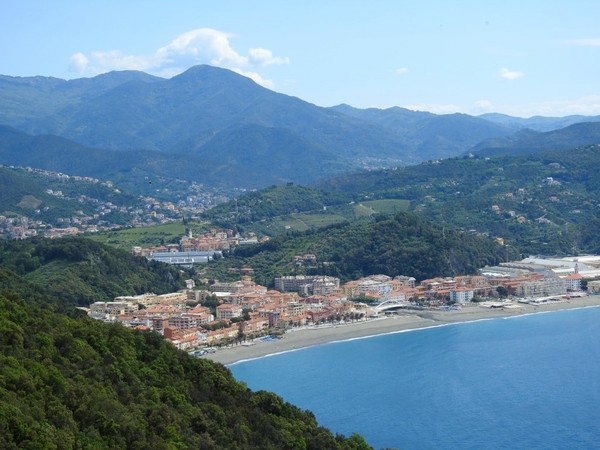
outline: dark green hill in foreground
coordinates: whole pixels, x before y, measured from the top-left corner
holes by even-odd
[[[52,311],[67,311],[76,316],[73,306],[82,303],[82,299],[108,298],[116,292],[134,294],[151,289],[158,293],[174,290],[180,282],[179,271],[161,264],[149,263],[143,259],[134,260],[125,253],[81,238],[50,241],[37,239],[0,245],[0,449],[8,449],[254,449],[334,449],[361,450],[370,448],[359,435],[343,438],[319,426],[311,412],[303,411],[268,392],[254,392],[234,380],[228,369],[211,361],[194,358],[175,348],[154,332],[129,330],[118,324],[110,325],[83,317],[69,317]]]
[[[30,306],[16,294],[4,291],[0,295],[0,448],[5,449],[202,449],[366,449],[371,448],[357,434],[348,439],[338,436],[319,426],[311,413],[302,411],[267,391],[253,392],[234,380],[230,372],[220,364],[194,358],[174,348],[156,333],[132,331],[118,325],[109,325],[88,319],[73,319]],[[12,276],[0,269],[0,277]]]
[[[185,287],[184,278],[185,273],[171,266],[142,258],[137,258],[126,252],[78,236],[54,240],[41,238],[35,238],[19,241],[8,241],[0,244],[0,267],[10,270],[27,280],[43,288],[50,298],[59,299],[58,305],[61,311],[67,311],[77,306],[86,306],[97,301],[113,301],[114,297],[124,295],[133,295],[151,292],[159,294],[177,291]]]

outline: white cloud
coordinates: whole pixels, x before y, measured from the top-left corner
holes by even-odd
[[[262,78],[258,73],[254,72],[246,72],[239,69],[230,69],[243,76],[247,77],[251,79],[258,84],[269,89],[273,89],[275,85],[272,80]]]
[[[166,46],[159,49],[155,54],[156,62],[161,65],[174,61],[181,57],[194,60],[198,63],[209,63],[216,66],[229,68],[245,66],[248,62],[248,58],[239,54],[230,46],[229,39],[232,35],[209,28],[203,28],[190,31],[183,34],[178,37]]]
[[[409,72],[408,68],[402,67],[403,68],[399,68],[394,71],[398,74],[405,74]]]
[[[588,38],[586,39],[575,39],[571,40],[563,41],[563,43],[571,45],[584,46],[600,46],[600,38]]]
[[[521,117],[530,117],[536,115],[559,117],[570,115],[600,115],[600,95],[590,95],[578,99],[570,100],[551,101],[524,105],[507,108],[503,111],[507,114],[514,115]]]
[[[436,114],[441,114],[464,113],[472,115],[479,115],[488,112],[496,112],[524,118],[533,116],[560,117],[571,115],[596,116],[600,114],[600,95],[589,95],[578,99],[550,101],[526,104],[500,105],[495,104],[488,100],[479,100],[470,105],[464,105],[460,106],[453,104],[417,104],[399,105],[405,108],[416,111],[427,111]],[[390,106],[374,105],[372,107],[381,108],[386,108]]]
[[[84,54],[80,53],[75,53],[77,54],[72,55],[69,61],[69,71],[80,74],[84,73],[89,62],[88,58]]]
[[[250,48],[249,51],[250,62],[263,66],[276,65],[289,64],[289,58],[287,57],[283,58],[275,57],[274,58],[271,51],[263,48]]]
[[[113,51],[101,52],[92,52],[92,57],[94,61],[95,71],[102,70],[106,68],[110,70],[135,70],[144,71],[153,69],[155,66],[151,59],[145,57],[130,55],[124,55],[118,50],[111,50]]]
[[[510,80],[512,81],[522,77],[524,73],[517,71],[512,71],[506,68],[502,68],[500,71],[500,76],[505,79]]]
[[[491,111],[494,109],[493,105],[490,101],[486,100],[482,100],[474,103],[474,104],[470,109],[470,113],[476,114],[480,114]]]
[[[231,34],[208,28],[200,28],[182,34],[165,46],[161,47],[150,56],[134,55],[127,55],[118,50],[92,52],[90,58],[82,53],[78,53],[71,56],[69,66],[70,70],[78,73],[95,75],[113,70],[136,70],[148,72],[163,76],[174,76],[197,64],[208,64],[233,70],[254,80],[265,87],[273,88],[274,84],[271,80],[263,79],[258,73],[246,70],[253,67],[263,67],[273,65],[289,64],[289,58],[274,57],[270,50],[262,48],[250,48],[247,56],[238,53],[230,44]]]
[[[459,106],[451,104],[419,104],[417,105],[402,105],[404,108],[416,111],[427,111],[431,112],[435,114],[449,114],[454,113],[461,112],[461,108]]]

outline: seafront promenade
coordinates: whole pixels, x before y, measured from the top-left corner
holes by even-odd
[[[455,323],[507,317],[569,309],[600,306],[600,295],[576,298],[560,303],[553,303],[537,306],[527,304],[513,303],[515,307],[507,308],[485,308],[475,304],[470,304],[459,310],[442,311],[438,310],[406,311],[402,310],[396,315],[345,324],[303,328],[287,332],[283,338],[265,342],[257,340],[254,345],[239,345],[223,349],[203,357],[227,365],[245,360],[258,358],[331,342],[348,340],[411,330],[445,325]]]

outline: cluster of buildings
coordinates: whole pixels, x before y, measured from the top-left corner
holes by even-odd
[[[51,238],[74,235],[86,232],[96,232],[100,230],[106,230],[114,228],[114,225],[107,221],[99,220],[98,217],[94,218],[79,211],[77,216],[69,218],[59,218],[55,221],[57,226],[52,225],[36,218],[31,218],[27,216],[8,217],[4,215],[0,215],[0,238],[17,240],[24,239],[40,235]]]
[[[108,322],[118,322],[130,328],[150,329],[162,334],[176,347],[184,350],[223,344],[268,334],[272,330],[319,323],[329,320],[358,319],[369,313],[366,305],[350,302],[342,293],[302,297],[297,294],[270,290],[253,282],[248,276],[239,281],[234,283],[214,283],[210,291],[189,289],[165,295],[147,294],[128,297],[116,297],[113,302],[98,302],[91,304],[88,313],[91,318]],[[203,304],[207,298],[218,298],[218,305],[212,310]]]
[[[559,258],[545,257],[532,257],[526,258],[521,261],[501,263],[497,266],[483,268],[479,271],[487,277],[492,286],[503,286],[506,290],[507,294],[523,298],[550,297],[580,291],[583,280],[594,280],[600,277],[600,256],[589,255],[585,256]],[[588,290],[594,292],[594,287],[598,283],[591,281],[588,283]]]
[[[179,253],[202,252],[220,252],[228,250],[233,246],[239,244],[239,237],[233,235],[233,230],[219,231],[213,229],[208,232],[198,236],[194,237],[191,230],[187,236],[183,236],[178,244],[170,244],[151,247],[147,248],[137,247],[133,247],[132,255],[137,256],[151,258],[158,253]]]
[[[446,303],[468,303],[475,299],[496,298],[500,296],[511,296],[523,298],[533,298],[559,296],[581,291],[583,280],[588,279],[600,278],[600,256],[586,256],[577,258],[528,258],[518,262],[501,263],[499,266],[482,268],[479,275],[467,275],[451,277],[439,277],[423,280],[418,284],[414,277],[402,276],[391,277],[384,275],[374,275],[340,285],[338,279],[332,277],[316,276],[288,276],[275,278],[275,288],[282,291],[294,291],[304,296],[316,293],[324,295],[330,294],[334,295],[341,294],[346,298],[351,300],[367,298],[377,304],[389,303],[416,303],[434,306]],[[590,292],[600,292],[600,282],[591,281],[586,284]]]
[[[297,276],[288,276],[276,277],[274,280],[274,288],[281,291],[293,291],[305,296],[314,294],[323,295],[333,294],[339,290],[340,284],[339,278],[319,275],[314,276],[304,275],[299,275]]]
[[[177,207],[181,210],[193,214],[199,214],[221,203],[227,202],[230,199],[225,195],[221,193],[207,190],[202,183],[192,182],[188,187],[189,193],[184,200],[179,200],[177,203]]]
[[[127,225],[138,227],[148,226],[180,220],[183,212],[199,213],[229,199],[221,193],[206,191],[201,184],[185,182],[190,193],[186,200],[177,202],[163,201],[150,197],[140,197],[134,207],[119,201],[119,196],[112,195],[122,193],[109,181],[101,181],[95,178],[64,174],[59,172],[27,167],[19,167],[9,166],[10,169],[27,172],[37,176],[52,178],[52,188],[46,189],[45,193],[81,208],[70,216],[57,217],[50,211],[52,207],[44,204],[41,200],[33,198],[34,206],[28,206],[32,213],[24,216],[19,214],[0,216],[0,238],[9,239],[23,239],[39,235],[51,238],[105,230],[110,230]],[[73,183],[95,184],[107,188],[112,196],[111,200],[94,198],[87,195],[69,195],[73,190]]]
[[[400,276],[373,275],[341,284],[339,278],[324,276],[282,276],[274,279],[276,289],[270,290],[254,282],[249,275],[242,275],[239,281],[226,283],[216,282],[207,290],[188,289],[165,295],[147,294],[129,297],[116,297],[113,302],[96,302],[89,307],[89,316],[98,320],[115,321],[132,328],[151,329],[164,335],[174,345],[183,350],[235,342],[271,333],[273,329],[279,329],[344,320],[353,320],[376,315],[380,305],[413,306],[417,304],[434,306],[446,303],[468,303],[477,298],[490,298],[506,295],[528,298],[553,297],[580,291],[582,279],[600,278],[600,255],[575,258],[531,258],[482,269],[480,274],[428,279],[417,283],[414,277]],[[588,290],[600,293],[600,281],[588,281]]]
[[[243,239],[238,235],[234,235],[233,230],[219,231],[213,229],[208,232],[195,237],[189,232],[187,236],[183,236],[179,244],[170,244],[144,248],[138,246],[134,247],[132,251],[133,255],[163,262],[170,264],[190,267],[194,264],[200,264],[207,263],[217,257],[222,256],[222,252],[230,249],[235,246],[242,245],[249,245],[258,243],[256,236],[251,236],[247,239]],[[269,237],[264,237],[261,241],[269,240]],[[249,240],[252,244],[247,244]]]

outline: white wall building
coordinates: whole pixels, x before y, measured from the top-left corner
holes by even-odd
[[[468,303],[473,299],[474,293],[473,289],[463,288],[450,289],[450,300],[457,303]]]

